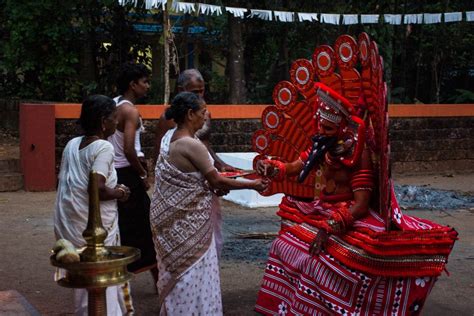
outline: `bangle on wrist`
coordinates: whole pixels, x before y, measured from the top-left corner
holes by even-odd
[[[141,175],[139,176],[141,180],[143,180],[147,179],[148,176],[146,172],[145,173],[142,177]]]

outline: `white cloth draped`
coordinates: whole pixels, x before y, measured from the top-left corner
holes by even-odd
[[[94,170],[106,178],[105,186],[113,189],[117,184],[117,175],[113,164],[114,156],[114,149],[111,143],[104,140],[97,140],[83,148],[79,149],[83,137],[77,137],[69,141],[64,150],[60,168],[58,188],[54,216],[54,228],[56,239],[67,239],[77,248],[83,247],[86,243],[82,235],[87,225],[89,209],[89,199],[88,188],[90,171]],[[101,217],[103,226],[107,232],[107,236],[104,242],[105,246],[115,246],[120,245],[120,240],[118,224],[118,214],[116,200],[100,201]],[[107,288],[107,305],[108,315],[124,315],[133,310],[128,284]],[[83,289],[74,289],[75,315],[87,315],[87,291]],[[60,268],[55,274],[55,280],[65,277],[64,271]]]
[[[356,14],[344,14],[343,16],[343,20],[342,24],[347,25],[359,24],[358,23],[358,15]]]
[[[318,21],[318,14],[314,13],[297,13],[298,17],[298,19],[300,22],[307,21],[311,22],[316,21]]]
[[[251,9],[251,13],[249,17],[251,18],[256,17],[260,19],[268,21],[272,21],[272,11],[270,10],[259,10]]]
[[[77,248],[85,246],[85,241],[82,234],[85,229],[88,220],[89,200],[88,188],[90,171],[95,170],[106,178],[106,186],[113,189],[117,184],[117,175],[113,164],[114,154],[114,149],[111,143],[104,140],[98,140],[81,149],[79,147],[83,137],[77,137],[68,142],[64,150],[61,164],[55,210],[54,219],[55,234],[57,239],[63,238],[68,240]],[[118,213],[116,200],[100,201],[102,223],[108,234],[104,245],[118,245]]]
[[[283,11],[274,11],[275,19],[276,21],[285,22],[294,22],[294,14],[293,12]]]
[[[190,14],[195,12],[196,11],[194,3],[182,2],[175,1],[177,2],[173,2],[172,9],[173,11],[185,14]]]
[[[215,5],[203,4],[199,3],[199,12],[202,14],[208,15],[212,15],[216,14],[218,16],[222,15],[222,8],[219,6]]]
[[[462,21],[462,12],[451,12],[449,13],[444,13],[444,21],[447,22],[455,22]]]
[[[390,24],[393,25],[400,25],[401,23],[401,15],[399,14],[385,14],[384,17],[385,22]]]
[[[361,23],[364,24],[375,24],[379,22],[379,15],[377,14],[362,14],[361,17]]]
[[[321,13],[320,18],[321,23],[333,24],[334,25],[339,25],[340,18],[340,14],[331,14]]]
[[[424,23],[426,24],[430,24],[441,23],[441,18],[442,14],[440,13],[433,14],[429,13],[424,13]]]
[[[230,7],[225,7],[226,12],[230,13],[235,17],[244,18],[245,14],[248,10],[244,8]]]

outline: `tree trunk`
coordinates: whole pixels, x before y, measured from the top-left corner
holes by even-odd
[[[170,60],[169,39],[170,31],[171,33],[170,26],[169,14],[168,12],[169,6],[167,3],[167,9],[163,11],[163,34],[164,56],[164,71],[163,75],[164,81],[164,99],[163,103],[166,105],[169,104],[170,93],[169,70]]]
[[[242,24],[239,18],[236,18],[229,14],[228,22],[229,28],[229,50],[227,58],[227,66],[229,77],[229,97],[228,102],[231,104],[238,104],[246,102],[246,87],[244,67],[244,46],[242,38]]]

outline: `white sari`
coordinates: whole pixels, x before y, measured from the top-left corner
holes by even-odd
[[[54,228],[56,239],[65,239],[69,241],[77,248],[84,247],[86,243],[82,235],[86,227],[88,219],[89,203],[88,185],[90,171],[94,170],[106,178],[106,186],[114,188],[117,184],[117,175],[113,164],[114,154],[113,146],[105,140],[98,140],[81,149],[79,147],[83,137],[77,137],[68,142],[64,150],[60,169],[54,217]],[[120,238],[118,224],[117,200],[100,201],[102,223],[108,234],[105,242],[105,246],[115,246],[120,245]],[[124,315],[133,310],[128,282],[127,284],[107,288],[107,307],[108,315]],[[83,289],[74,289],[75,315],[87,315],[87,291]],[[56,280],[61,278],[65,275],[63,270],[59,269],[55,275]]]
[[[174,129],[167,132],[162,140],[160,154],[155,171],[156,175],[155,187],[150,214],[150,218],[157,256],[159,275],[158,283],[160,311],[160,315],[222,315],[222,307],[218,261],[212,221],[213,194],[207,184],[203,175],[199,172],[184,173],[168,162],[169,145]]]

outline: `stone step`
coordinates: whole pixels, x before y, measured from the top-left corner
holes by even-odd
[[[6,173],[19,172],[21,171],[20,166],[20,159],[10,158],[0,158],[0,173]]]
[[[21,173],[17,172],[10,172],[8,173],[0,173],[0,192],[13,191],[17,191],[23,188],[23,176]]]

